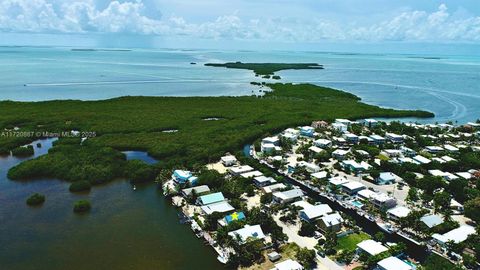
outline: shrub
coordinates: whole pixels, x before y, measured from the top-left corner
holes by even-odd
[[[88,191],[91,189],[91,185],[90,182],[86,181],[77,181],[75,182],[74,182],[70,185],[69,190],[71,192],[77,192]]]
[[[32,195],[26,200],[27,205],[33,206],[36,205],[40,205],[44,203],[45,201],[45,196],[41,194],[37,193],[36,193]]]
[[[31,156],[34,154],[34,150],[32,145],[30,145],[26,146],[18,147],[12,150],[12,155],[15,156],[22,157]]]
[[[91,209],[91,205],[89,201],[85,200],[78,200],[74,205],[73,211],[76,213],[80,213],[89,211]]]

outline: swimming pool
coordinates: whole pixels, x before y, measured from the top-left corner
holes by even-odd
[[[351,200],[351,204],[354,206],[359,208],[363,207],[364,204],[356,200],[352,201]]]

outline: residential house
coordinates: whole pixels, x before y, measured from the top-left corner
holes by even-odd
[[[299,213],[300,218],[308,222],[314,222],[320,218],[320,217],[324,216],[333,212],[333,211],[328,204],[321,204],[317,205],[306,207],[302,210]]]
[[[271,193],[276,191],[279,190],[285,189],[286,187],[287,186],[282,183],[279,183],[275,184],[263,187],[260,189],[265,193]]]
[[[210,188],[206,185],[202,185],[200,186],[192,187],[190,188],[182,189],[182,194],[184,197],[188,197],[194,193],[198,195],[205,193],[210,192]]]
[[[332,157],[338,160],[344,160],[350,152],[350,150],[336,149],[338,150],[333,151],[332,153]]]
[[[340,231],[344,220],[343,219],[339,213],[335,212],[335,213],[325,215],[318,220],[318,224],[321,229],[326,232],[327,231],[331,231],[336,232]]]
[[[191,175],[193,174],[189,171],[183,170],[174,170],[173,175],[172,173],[172,178],[176,183],[180,184],[184,184],[188,182],[190,185],[194,185],[197,183],[198,179],[198,177]]]
[[[309,126],[304,126],[300,128],[300,135],[308,137],[313,137],[314,135],[315,129],[313,127]]]
[[[452,241],[457,244],[462,242],[466,240],[468,236],[472,235],[476,233],[476,231],[474,227],[469,225],[463,225],[459,227],[448,232],[444,234],[433,234],[432,237],[437,243],[441,245],[445,245],[449,242]]]
[[[318,139],[314,141],[314,145],[321,148],[328,148],[332,146],[332,141],[331,141],[327,139]]]
[[[357,252],[358,254],[365,253],[369,255],[370,256],[374,256],[386,251],[388,251],[388,248],[384,246],[379,242],[369,239],[367,239],[357,244]]]
[[[228,155],[221,157],[221,161],[223,165],[227,167],[232,166],[237,164],[237,160],[235,156],[231,155]]]
[[[275,264],[275,267],[272,269],[270,270],[304,270],[304,268],[301,264],[294,260],[290,259],[289,259],[282,262]]]
[[[340,123],[334,123],[330,126],[332,126],[332,129],[336,130],[343,133],[343,132],[347,132],[348,128],[348,126],[344,124]]]
[[[395,174],[391,172],[382,172],[376,180],[377,184],[382,185],[392,184],[398,181],[402,180],[400,177]]]
[[[414,270],[412,266],[401,260],[396,257],[391,256],[378,262],[377,265],[378,266],[378,270]]]
[[[372,128],[378,125],[379,123],[380,122],[374,119],[364,119],[362,122],[363,124],[369,128]]]
[[[284,204],[286,203],[290,203],[301,199],[304,195],[303,191],[300,189],[295,189],[297,188],[290,190],[281,192],[277,192],[273,193],[273,200],[278,203]]]
[[[369,137],[373,140],[374,144],[379,145],[384,144],[385,142],[385,138],[381,136],[374,134]]]
[[[266,237],[260,225],[246,225],[242,228],[228,233],[228,235],[229,235],[235,239],[238,239],[242,244],[248,242],[246,241],[255,240],[262,240],[266,238]]]
[[[359,140],[359,137],[356,135],[352,133],[345,133],[343,136],[348,143],[353,144],[358,144]]]
[[[226,201],[222,201],[214,203],[213,203],[206,205],[201,206],[201,209],[204,214],[209,215],[210,215],[216,212],[221,213],[227,213],[232,212],[236,209]]]
[[[404,136],[393,133],[388,133],[388,132],[384,135],[387,137],[385,138],[389,140],[393,143],[403,143],[404,138],[402,137]]]
[[[221,191],[216,193],[213,193],[201,196],[197,199],[197,204],[200,205],[206,205],[223,201],[225,201],[225,199]]]
[[[438,215],[430,214],[432,215],[426,215],[421,218],[420,219],[421,222],[425,224],[428,228],[432,228],[443,223],[444,222],[442,217]]]
[[[343,184],[342,185],[342,190],[346,193],[350,195],[354,195],[361,190],[366,189],[366,186],[359,182],[355,181],[350,181]]]
[[[249,172],[254,170],[255,169],[248,165],[245,165],[241,166],[236,166],[228,168],[228,170],[232,175],[237,176],[238,176],[244,173]]]
[[[410,209],[404,206],[397,206],[397,207],[387,210],[387,217],[392,220],[397,221],[401,218],[407,217],[408,215],[411,211]]]
[[[263,176],[258,176],[254,178],[253,183],[259,188],[274,184],[277,182],[274,178],[270,177],[267,177],[262,175]]]

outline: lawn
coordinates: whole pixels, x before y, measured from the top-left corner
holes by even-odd
[[[337,246],[334,248],[339,252],[342,250],[350,251],[354,251],[356,248],[357,244],[363,241],[371,238],[368,234],[361,232],[362,233],[355,234],[351,234],[347,236],[339,238],[337,241]]]

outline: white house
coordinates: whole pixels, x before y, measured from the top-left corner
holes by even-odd
[[[296,261],[289,259],[282,262],[275,264],[275,268],[271,269],[272,270],[304,270],[304,268],[301,264]]]
[[[412,159],[420,164],[428,164],[432,161],[420,155],[415,155],[417,156],[412,157]]]
[[[301,199],[304,195],[302,190],[300,189],[294,189],[290,190],[281,192],[277,192],[273,193],[273,200],[279,203],[285,204],[283,203],[288,203]]]
[[[377,179],[377,184],[383,185],[386,184],[392,184],[400,180],[401,180],[401,178],[395,174],[391,172],[382,172]]]
[[[338,131],[342,132],[342,133],[347,131],[348,130],[348,126],[344,124],[340,123],[334,123],[331,125],[333,129]]]
[[[469,236],[475,234],[476,232],[475,228],[469,225],[463,225],[458,228],[452,230],[444,234],[433,234],[432,237],[435,241],[441,245],[445,245],[447,242],[452,241],[457,244],[462,242],[466,240]]]
[[[405,262],[401,260],[396,257],[391,256],[378,262],[377,265],[379,270],[413,270],[413,267]]]
[[[325,215],[319,219],[319,220],[318,224],[323,231],[330,231],[337,232],[341,229],[343,221],[343,219],[340,214],[335,212],[335,213]]]
[[[237,166],[231,167],[227,170],[233,175],[235,175],[237,176],[244,173],[249,172],[254,170],[255,169],[248,165],[245,165],[241,166]]]
[[[253,178],[255,179],[253,181],[256,186],[260,188],[261,187],[263,187],[274,184],[277,182],[274,178],[270,177],[268,177],[261,175],[263,176],[258,176]]]
[[[372,138],[374,142],[376,144],[381,144],[385,143],[385,138],[381,136],[374,134],[370,136],[371,140]]]
[[[388,218],[389,218],[396,221],[397,220],[398,220],[401,218],[407,217],[408,215],[411,211],[409,208],[402,206],[398,206],[394,208],[387,210],[387,214]]]
[[[251,225],[245,225],[244,228],[239,229],[228,233],[228,235],[229,235],[235,239],[239,239],[241,243],[244,243],[251,239],[254,240],[260,240],[265,239],[265,235],[260,225],[255,225],[249,226]]]
[[[338,149],[332,152],[332,157],[338,160],[342,160],[345,159],[350,152],[349,150]]]
[[[357,244],[357,251],[360,253],[366,253],[371,256],[374,256],[386,251],[388,251],[388,248],[384,246],[379,242],[369,239],[361,242]]]
[[[327,148],[332,146],[332,141],[331,141],[327,139],[318,139],[314,141],[314,145],[321,148]]]
[[[403,136],[393,133],[386,133],[385,135],[387,139],[391,141],[393,143],[402,143],[403,141]]]
[[[286,187],[286,185],[282,183],[279,183],[275,184],[267,186],[261,188],[264,193],[270,193],[274,192],[278,190],[285,189]]]
[[[228,155],[221,157],[221,161],[223,165],[229,167],[227,166],[232,166],[236,164],[237,164],[237,160],[235,156],[231,155]]]
[[[365,119],[362,121],[364,125],[370,128],[377,126],[379,122],[377,120],[373,119]]]
[[[330,213],[333,212],[333,211],[328,204],[322,204],[318,205],[315,205],[307,207],[306,207],[302,210],[301,210],[299,214],[300,218],[308,222],[313,222],[317,220],[317,219]]]
[[[354,195],[355,194],[359,191],[367,188],[366,187],[364,184],[356,181],[350,181],[343,184],[342,185],[342,190],[346,193],[350,195]]]
[[[321,168],[317,165],[313,163],[304,161],[299,161],[301,162],[298,162],[296,167],[303,167],[305,168],[307,172],[312,173],[319,172]]]

